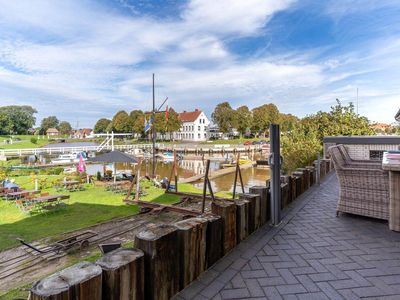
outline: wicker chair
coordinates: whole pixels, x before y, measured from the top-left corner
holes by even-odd
[[[388,173],[380,169],[363,164],[354,164],[348,163],[339,146],[334,146],[329,148],[329,152],[331,156],[339,181],[340,187],[340,193],[337,208],[337,214],[343,212],[371,217],[381,219],[388,220],[389,216],[389,178]]]
[[[356,160],[351,158],[346,148],[343,144],[341,144],[337,145],[344,159],[346,164],[349,165],[356,167],[364,168],[368,168],[381,169],[383,164],[379,161],[367,160]]]

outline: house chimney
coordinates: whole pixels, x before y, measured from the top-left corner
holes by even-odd
[[[196,107],[195,111],[198,112],[199,111]]]

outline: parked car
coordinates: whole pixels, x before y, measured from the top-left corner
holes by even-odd
[[[260,141],[253,141],[252,144],[255,145],[259,145],[260,143]]]
[[[252,141],[248,141],[250,140],[246,141],[242,144],[245,145],[252,145]]]
[[[264,144],[269,144],[269,141],[264,140],[260,140],[259,143],[259,144],[263,145]]]

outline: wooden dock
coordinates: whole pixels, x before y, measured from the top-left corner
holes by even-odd
[[[209,177],[210,180],[229,174],[234,173],[236,169],[236,165],[231,167],[222,169],[214,171],[212,171],[210,176]],[[180,183],[191,183],[202,180],[204,178],[204,174],[200,174],[188,178],[182,179],[181,178]],[[240,165],[240,169],[247,169],[252,167],[255,165],[254,162],[250,162],[252,163],[248,163]]]

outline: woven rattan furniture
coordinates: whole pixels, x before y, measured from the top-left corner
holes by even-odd
[[[381,169],[382,165],[381,161],[365,160],[356,160],[351,158],[346,148],[343,144],[338,144],[337,146],[342,155],[344,159],[346,164],[354,166],[354,167],[367,168]]]
[[[389,171],[389,186],[390,190],[389,212],[389,229],[396,231],[400,231],[400,160],[395,158],[391,158],[389,152],[385,152],[383,157],[382,168],[385,170]]]
[[[340,193],[337,208],[337,213],[343,212],[371,217],[375,218],[388,220],[389,216],[389,179],[388,172],[382,170],[382,168],[371,167],[367,164],[352,164],[347,162],[345,157],[340,149],[341,146],[333,146],[328,149],[339,180],[340,188]]]

